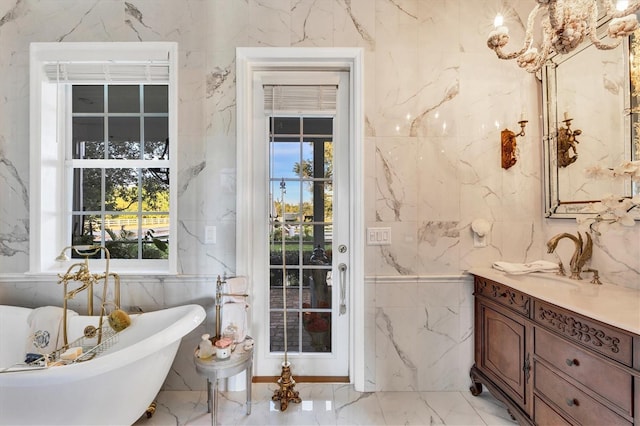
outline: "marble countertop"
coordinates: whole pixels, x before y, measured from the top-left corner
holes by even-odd
[[[539,299],[570,310],[630,332],[640,335],[640,291],[610,284],[597,285],[590,282],[584,274],[585,279],[580,281],[558,276],[553,273],[543,273],[539,272],[520,275],[507,274],[492,268],[485,267],[483,268],[472,268],[469,273],[502,283]]]

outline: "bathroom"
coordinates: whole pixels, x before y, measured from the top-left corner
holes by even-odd
[[[364,332],[361,351],[364,360],[360,391],[463,391],[469,388],[468,368],[473,364],[473,312],[472,281],[465,271],[497,261],[522,262],[555,258],[546,253],[546,240],[560,232],[577,232],[576,220],[544,218],[541,85],[536,76],[519,69],[513,61],[501,61],[485,44],[497,11],[509,18],[510,31],[522,34],[533,0],[151,0],[5,0],[0,3],[0,123],[0,304],[27,306],[59,305],[61,291],[51,276],[30,274],[30,185],[29,47],[31,42],[65,42],[168,41],[177,43],[179,76],[178,161],[177,275],[125,275],[122,279],[122,305],[150,311],[183,304],[201,303],[208,312],[207,321],[185,339],[163,388],[169,391],[204,389],[204,383],[193,367],[192,355],[201,334],[213,329],[215,282],[217,274],[236,274],[237,257],[236,122],[236,47],[346,47],[363,49],[362,223],[359,228],[390,228],[391,245],[364,245],[361,286]],[[640,289],[640,226],[606,233],[594,242],[591,266],[599,270],[602,281]],[[518,161],[507,170],[500,167],[500,133],[505,127],[515,131],[522,113],[528,122],[525,136],[518,138]],[[475,247],[471,222],[482,217],[492,224],[486,247]],[[205,227],[216,226],[216,244],[204,242]],[[566,263],[571,252],[560,251]]]

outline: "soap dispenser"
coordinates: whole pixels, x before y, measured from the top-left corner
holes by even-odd
[[[215,349],[210,339],[210,334],[202,334],[202,339],[200,343],[198,348],[198,352],[197,356],[201,359],[206,359],[212,357],[215,352]]]

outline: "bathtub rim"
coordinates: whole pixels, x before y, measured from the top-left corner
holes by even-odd
[[[0,387],[31,387],[54,383],[64,383],[71,382],[90,376],[100,375],[119,368],[123,364],[129,364],[159,352],[181,339],[200,325],[206,319],[206,313],[203,307],[197,304],[187,304],[144,313],[132,315],[132,319],[136,321],[142,316],[146,316],[146,321],[154,320],[156,316],[174,314],[177,318],[159,333],[155,333],[135,343],[115,352],[105,354],[91,361],[30,371],[10,372],[0,373]],[[8,305],[0,305],[0,309],[5,306],[9,307],[32,310],[32,308],[19,307]]]

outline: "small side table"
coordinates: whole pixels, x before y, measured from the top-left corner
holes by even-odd
[[[229,358],[220,360],[214,356],[207,359],[201,359],[195,356],[195,364],[198,374],[207,378],[207,396],[208,412],[212,414],[212,425],[217,426],[218,400],[218,380],[231,377],[240,373],[246,370],[246,415],[251,414],[251,391],[252,377],[253,347],[249,349],[244,349],[244,342],[238,344]]]

